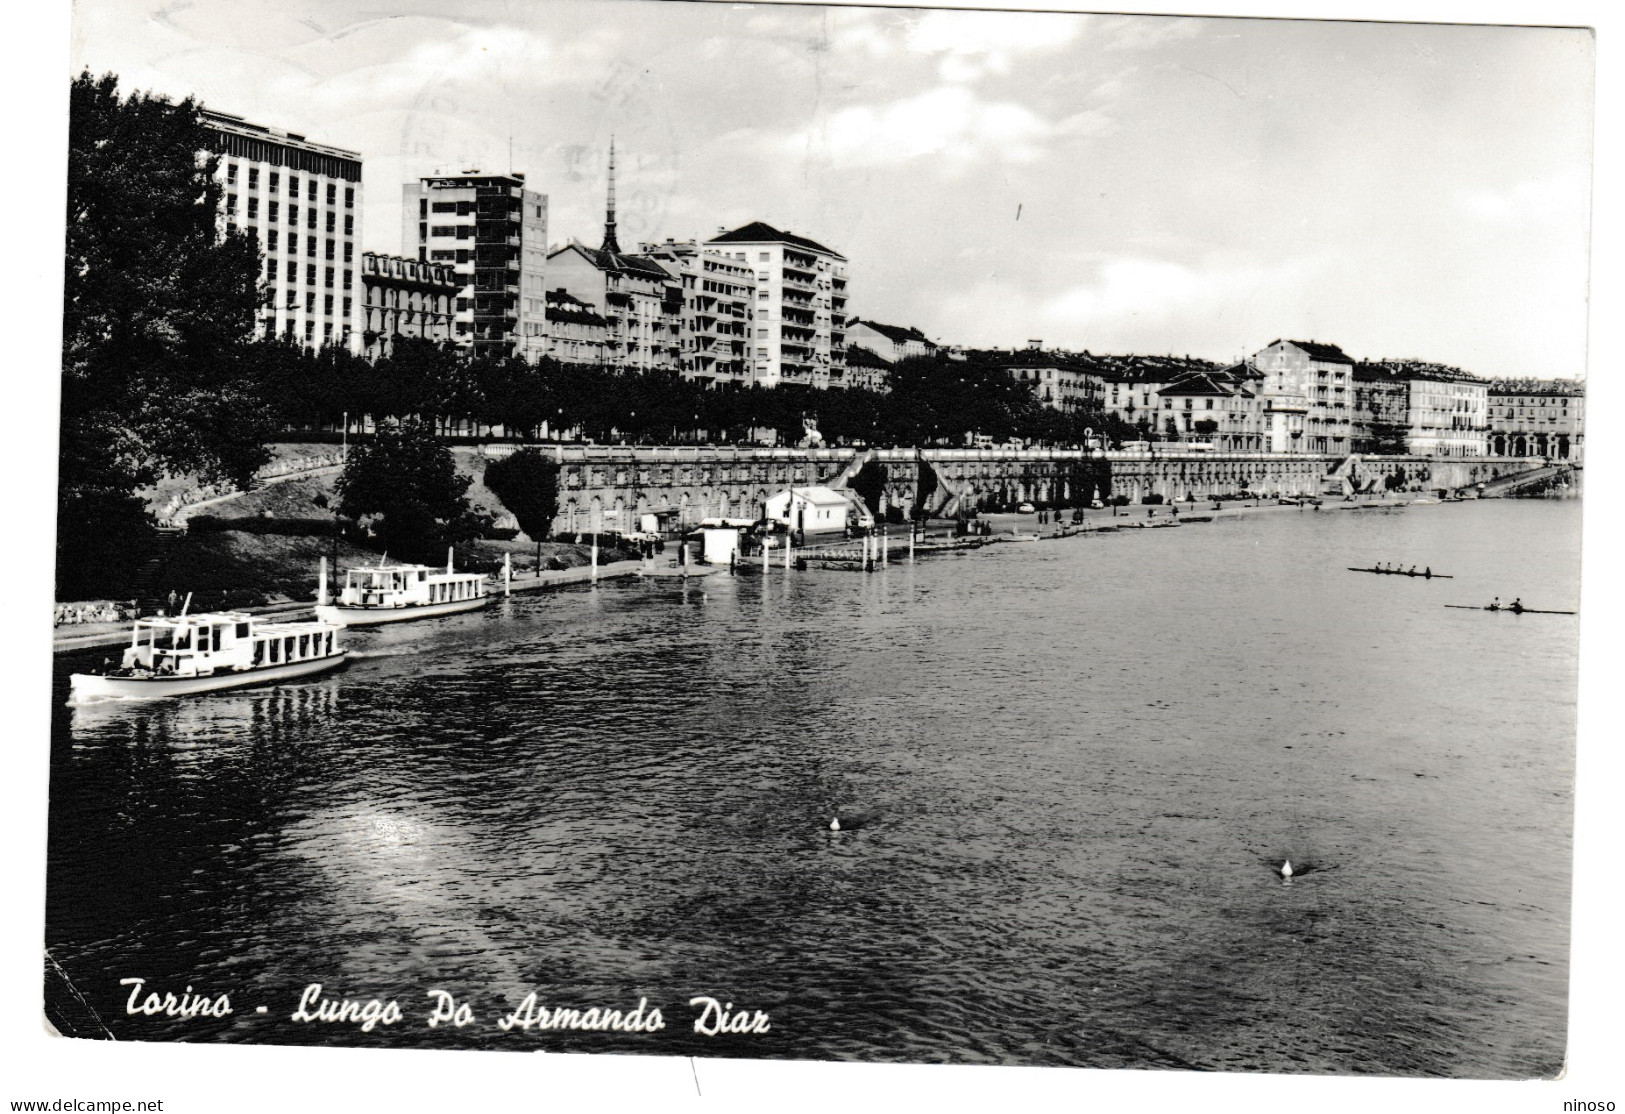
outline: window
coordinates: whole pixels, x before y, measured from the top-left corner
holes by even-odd
[[[306,223],[307,228],[311,230],[316,230],[318,223],[318,211],[313,207],[308,207],[306,211],[307,218]]]
[[[270,191],[274,192],[279,188],[280,180],[280,171],[271,171],[269,174],[269,187]]]
[[[325,322],[323,325],[323,334],[324,342],[330,341],[332,336],[333,326],[331,322]]]
[[[346,215],[344,219],[344,236],[354,236],[354,219],[352,215]]]
[[[436,250],[430,253],[430,259],[433,261],[454,261],[457,253],[451,250]]]
[[[259,215],[259,199],[256,197],[249,197],[247,215],[249,220],[256,220]]]
[[[298,307],[298,295],[296,291],[289,290],[286,295],[285,304],[286,310],[291,313],[297,311]]]
[[[343,289],[348,290],[352,288],[352,281],[353,271],[347,267],[343,272],[342,281],[342,285]]]
[[[228,214],[235,214],[237,207],[237,194],[229,192],[226,196],[226,203],[225,207]]]
[[[305,312],[308,314],[314,314],[315,310],[315,303],[316,295],[314,291],[306,293],[305,302]]]
[[[331,261],[335,259],[335,240],[326,238],[324,246],[324,255],[325,259]]]
[[[324,285],[328,288],[332,288],[334,285],[335,269],[331,267],[325,268]]]
[[[278,221],[278,215],[279,203],[271,200],[268,204],[268,220],[274,222]]]
[[[342,315],[347,321],[352,314],[352,300],[349,296],[342,299]]]
[[[229,184],[235,185],[238,179],[238,165],[234,162],[228,162],[226,179]]]
[[[267,258],[266,263],[266,281],[270,282],[274,282],[276,278],[277,270],[276,260]]]
[[[770,261],[770,252],[760,252],[758,257],[760,261]]]
[[[248,187],[251,189],[257,189],[259,185],[259,175],[260,173],[258,168],[250,168],[248,172]]]
[[[267,251],[275,253],[278,249],[279,232],[275,229],[270,229],[267,233]]]
[[[307,344],[312,342],[314,338],[314,321],[306,321],[304,328],[304,338]]]
[[[330,211],[325,214],[325,231],[330,234],[336,232],[336,226],[337,214]]]
[[[294,175],[290,175],[288,179],[288,194],[291,199],[297,200],[299,193],[300,181],[298,177]]]
[[[291,283],[297,283],[298,279],[298,264],[290,260],[286,266],[286,282]]]
[[[307,194],[308,200],[313,203],[318,200],[318,183],[314,178],[309,181]]]
[[[343,259],[345,263],[350,263],[353,259],[353,249],[354,245],[350,242],[346,242],[343,247]]]
[[[334,308],[334,295],[326,295],[324,298],[324,304],[323,311],[326,316],[331,316]]]
[[[465,312],[469,309],[469,299],[465,297],[460,297],[456,299],[456,309],[458,313]]]
[[[316,274],[317,268],[313,263],[306,266],[306,284],[312,286],[316,285]]]
[[[330,206],[336,204],[336,190],[337,188],[335,183],[327,183],[325,192],[326,204]]]
[[[316,256],[317,248],[317,238],[314,236],[306,236],[306,255],[312,257]]]
[[[288,221],[291,226],[297,226],[299,222],[299,207],[295,204],[288,205]]]
[[[432,206],[432,211],[436,213],[446,213],[455,214],[457,207],[454,202],[435,202]]]

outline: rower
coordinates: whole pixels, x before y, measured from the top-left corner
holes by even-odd
[[[1416,575],[1415,565],[1412,565],[1408,571],[1407,575]]]
[[[1521,603],[1521,598],[1515,598],[1515,599],[1508,609],[1515,613],[1521,613],[1525,610]]]
[[[1492,611],[1499,611],[1500,609],[1499,599],[1498,595],[1486,609]]]
[[[1431,578],[1432,575],[1430,567],[1426,567],[1423,574],[1427,578]]]

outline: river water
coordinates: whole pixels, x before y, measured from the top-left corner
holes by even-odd
[[[1564,1060],[1577,618],[1445,609],[1519,596],[1532,608],[1578,608],[1579,502],[1498,501],[1384,510],[1282,511],[1179,527],[991,547],[863,574],[832,571],[610,584],[505,600],[486,612],[349,634],[356,661],[332,678],[269,690],[68,710],[65,677],[83,659],[57,662],[46,943],[90,1011],[121,1038],[1506,1078],[1555,1074]],[[654,1034],[499,1029],[529,990],[544,1007],[661,1008],[667,1028]],[[406,1016],[393,1026],[291,1021],[308,983],[330,998],[396,1000]],[[121,978],[161,991],[230,994],[230,1017],[129,1016]],[[768,1032],[708,1036],[692,1031],[699,995],[770,1015]],[[1424,581],[1345,572],[1380,561],[1432,566],[1456,579]],[[450,992],[477,1020],[428,1028],[429,989]],[[1300,872],[1288,885],[1274,871],[1285,858]]]

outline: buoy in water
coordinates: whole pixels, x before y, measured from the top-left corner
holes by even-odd
[[[1283,879],[1288,880],[1292,878],[1294,872],[1290,860],[1285,860],[1279,870],[1279,872]]]
[[[829,830],[834,831],[840,831],[841,829],[839,818],[837,817],[832,819],[829,826]]]

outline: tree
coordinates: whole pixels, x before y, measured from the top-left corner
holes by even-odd
[[[453,457],[426,425],[413,421],[382,427],[375,437],[350,448],[349,458],[335,488],[339,496],[338,513],[356,521],[373,515],[372,531],[386,550],[406,557],[435,558],[442,547],[472,540],[488,524],[471,511],[465,495],[473,478],[458,474]]]
[[[245,484],[268,457],[263,443],[276,431],[273,409],[244,373],[243,347],[250,338],[260,301],[258,248],[252,237],[219,229],[222,188],[215,178],[214,135],[204,126],[198,104],[139,93],[120,99],[115,75],[94,78],[87,70],[71,84],[63,328],[59,520],[74,527],[58,536],[58,591],[64,593],[136,556],[129,545],[133,492],[165,470]],[[117,529],[97,530],[103,520]]]
[[[520,528],[532,541],[541,542],[548,536],[557,513],[558,495],[558,463],[538,449],[527,447],[487,464],[484,473],[484,483],[516,518]]]

